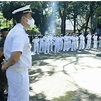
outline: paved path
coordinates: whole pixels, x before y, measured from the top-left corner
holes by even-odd
[[[78,91],[83,92],[83,96],[85,92],[88,94],[96,94],[95,96],[101,96],[101,79],[100,81],[101,73],[101,57],[100,57],[96,55],[101,53],[100,50],[101,52],[100,48],[99,50],[92,50],[88,51],[88,50],[81,52],[82,51],[74,52],[69,52],[57,54],[46,55],[40,54],[42,55],[37,55],[33,56],[33,67],[29,70],[30,78],[30,91],[31,101],[63,101],[61,100],[56,100],[54,99],[61,97],[59,96],[64,96],[68,93],[66,92],[73,92]],[[92,101],[94,100],[83,100],[86,98],[81,98],[81,100],[63,100],[66,101]],[[94,101],[101,101],[101,99],[98,97]]]

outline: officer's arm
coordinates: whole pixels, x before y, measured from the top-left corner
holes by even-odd
[[[13,65],[19,60],[22,53],[23,52],[18,51],[16,52],[14,52],[12,53],[10,58],[9,61],[7,61],[4,65],[4,66],[5,69],[10,68],[8,67]]]

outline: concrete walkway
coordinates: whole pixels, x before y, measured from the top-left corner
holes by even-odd
[[[100,81],[101,73],[101,57],[99,57],[96,55],[101,53],[100,50],[101,52],[100,48],[99,50],[89,50],[91,51],[85,50],[87,51],[69,52],[56,54],[46,55],[40,54],[42,55],[37,55],[33,56],[33,67],[29,70],[30,78],[30,96],[32,100],[31,101],[52,101],[56,101],[53,99],[58,98],[61,96],[65,96],[66,93],[70,91],[76,91],[80,89],[85,90],[90,93],[93,94],[97,94],[95,95],[101,96],[101,79]],[[36,96],[37,96],[36,100],[35,99],[33,100]],[[97,101],[101,101],[101,99],[99,100],[95,100]],[[81,100],[84,101],[89,101],[87,100]],[[59,100],[57,101],[61,101],[63,100]],[[44,99],[44,100],[41,99],[45,98]],[[77,100],[72,100],[75,101]],[[69,101],[68,99],[67,101]]]

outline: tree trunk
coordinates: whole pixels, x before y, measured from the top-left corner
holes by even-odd
[[[91,2],[90,6],[89,10],[90,8],[90,11],[88,15],[85,16],[87,17],[85,29],[85,33],[87,33],[87,30],[90,17],[91,19],[91,31],[92,29],[92,17],[94,10],[95,3],[93,2]]]
[[[87,33],[88,25],[90,17],[90,14],[89,14],[86,20],[85,31],[85,35]]]
[[[74,4],[74,17],[73,16],[74,22],[74,34],[76,31],[76,9],[75,8],[76,8]]]
[[[63,16],[61,20],[61,32],[64,36],[65,34],[66,22],[66,17],[63,13]]]
[[[76,31],[76,17],[74,15],[74,34]]]
[[[42,15],[42,18],[40,24],[40,31],[43,36],[45,33],[45,25],[46,27],[45,23],[46,25],[45,20],[45,15]]]
[[[61,32],[64,36],[65,34],[66,30],[65,32],[66,26],[66,5],[64,1],[64,9],[62,14],[60,9],[59,8],[59,12],[61,19]]]

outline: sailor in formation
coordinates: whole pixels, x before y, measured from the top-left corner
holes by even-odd
[[[96,49],[97,49],[97,45],[98,43],[97,39],[98,37],[96,32],[93,37],[93,48]]]
[[[63,39],[64,41],[63,48],[63,52],[68,51],[68,46],[69,48],[68,41],[69,39],[68,34],[66,34]]]
[[[71,47],[71,51],[76,51],[76,38],[74,32],[71,38],[72,43]]]
[[[99,36],[99,48],[101,48],[101,36]]]
[[[86,49],[91,49],[91,41],[92,43],[93,41],[93,46],[92,48],[97,49],[98,42],[99,42],[99,47],[101,47],[101,36],[99,37],[99,41],[98,41],[98,37],[96,32],[92,38],[91,32],[89,32],[89,34],[85,36],[84,37],[84,33],[80,33],[80,35],[74,34],[76,33],[70,34],[68,33],[64,36],[63,36],[60,34],[55,35],[49,34],[51,33],[44,35],[46,36],[42,36],[42,34],[38,39],[38,35],[37,37],[36,35],[32,42],[34,43],[34,49],[33,47],[34,54],[44,53],[45,54],[49,54],[53,52],[53,53],[57,53],[70,51],[74,51],[81,50],[79,51]],[[87,39],[87,43],[86,44],[85,39]]]
[[[84,50],[85,46],[85,38],[83,33],[81,33],[81,35],[79,37],[79,42],[80,40],[79,46],[79,50]]]
[[[87,42],[86,49],[90,49],[91,47],[91,42],[92,38],[91,33],[90,31],[89,34],[85,37],[87,38]]]
[[[39,52],[42,53],[43,47],[43,40],[42,35],[40,35],[39,42]]]
[[[62,51],[63,49],[63,36],[61,34],[59,37],[59,47],[60,47],[59,51]]]
[[[38,36],[34,36],[36,37],[31,41],[34,43],[34,48],[33,51],[34,49],[34,54],[39,54],[39,40]]]

